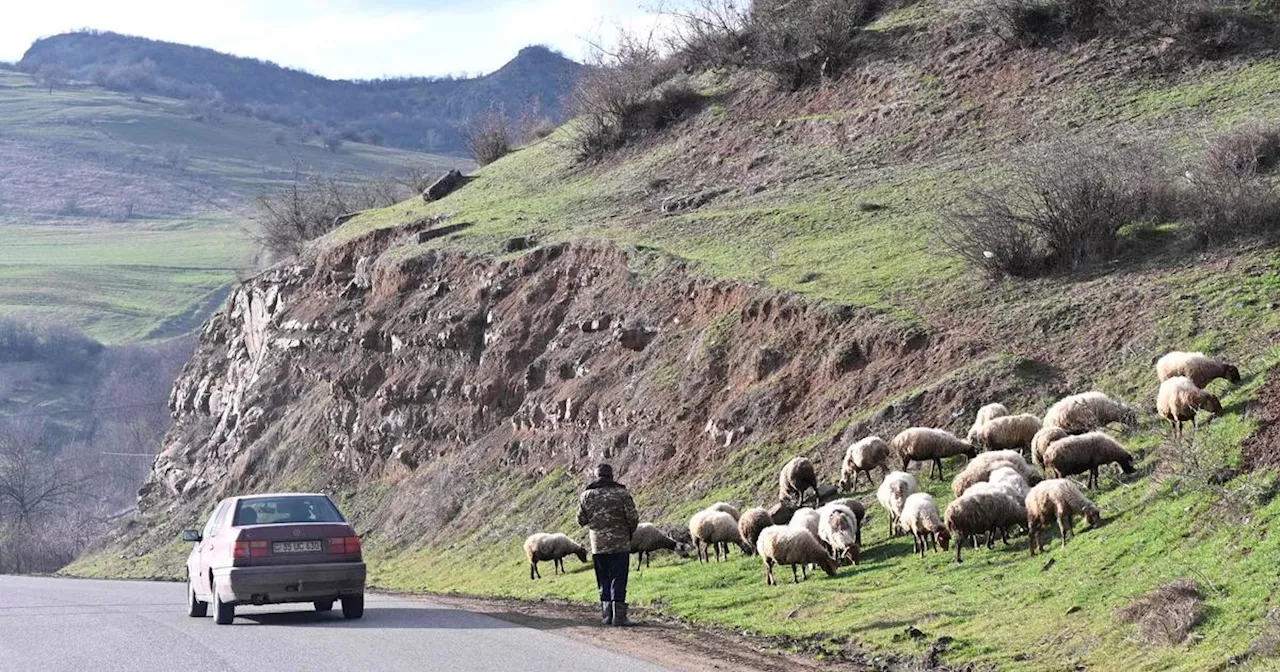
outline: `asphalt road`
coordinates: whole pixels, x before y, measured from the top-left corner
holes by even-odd
[[[219,670],[509,670],[523,672],[609,670],[613,672],[651,672],[662,668],[547,632],[521,627],[493,618],[425,601],[368,595],[363,620],[345,621],[339,611],[318,615],[310,606],[238,607],[236,620],[231,626],[216,626],[211,619],[186,617],[184,584],[0,576],[0,669],[32,671],[55,670],[154,670],[175,671]]]

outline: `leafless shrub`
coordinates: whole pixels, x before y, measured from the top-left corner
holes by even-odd
[[[747,29],[751,19],[750,2],[743,0],[698,0],[690,4],[683,3],[667,4],[660,7],[659,13],[673,19],[673,30],[667,38],[669,50],[674,53],[682,66],[690,71],[745,66],[749,57],[750,36]]]
[[[1243,124],[1210,140],[1205,156],[1205,169],[1213,172],[1240,175],[1252,175],[1272,172],[1280,168],[1280,126],[1256,121]]]
[[[872,16],[873,0],[756,0],[752,5],[750,18],[751,52],[750,63],[771,76],[780,88],[794,90],[823,78],[838,76],[853,60],[855,40],[859,29]]]
[[[323,146],[331,153],[338,153],[345,142],[340,132],[336,131],[330,131],[323,134],[322,138]]]
[[[1280,231],[1280,194],[1269,174],[1280,168],[1280,127],[1252,122],[1227,132],[1211,140],[1205,153],[1202,169],[1188,173],[1195,213],[1190,233],[1199,243],[1212,243],[1241,236]]]
[[[353,183],[344,182],[335,177],[308,176],[297,171],[291,183],[273,192],[260,196],[257,201],[258,242],[276,257],[287,257],[299,254],[307,242],[333,229],[337,218],[341,215],[377,207],[384,207],[399,201],[405,194],[400,185],[390,178]]]
[[[1117,618],[1124,623],[1138,623],[1138,635],[1144,643],[1151,645],[1171,645],[1183,642],[1204,616],[1204,608],[1199,586],[1194,582],[1184,579],[1162,585],[1147,594],[1135,600],[1132,604],[1117,611]]]
[[[954,253],[994,277],[1032,277],[1059,270],[1068,270],[1112,255],[1117,247],[1119,230],[1127,224],[1163,216],[1171,208],[1172,193],[1154,162],[1136,150],[1119,150],[1084,141],[1065,143],[1015,161],[1009,178],[995,186],[974,186],[960,206],[944,211],[932,228],[937,239]]]
[[[175,170],[185,171],[190,162],[190,150],[186,145],[176,144],[167,144],[160,147],[160,158],[165,165]]]
[[[509,129],[509,123],[504,112],[499,108],[493,108],[469,119],[462,127],[462,135],[470,156],[481,166],[488,165],[510,153],[512,149],[512,142]]]

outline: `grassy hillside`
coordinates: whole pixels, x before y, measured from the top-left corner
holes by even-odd
[[[250,273],[260,264],[252,233],[250,204],[259,194],[288,182],[296,170],[354,179],[398,172],[412,165],[436,170],[457,164],[459,160],[346,142],[336,153],[327,151],[318,139],[301,139],[291,128],[231,115],[198,122],[182,101],[147,95],[136,98],[79,83],[50,93],[24,74],[0,70],[0,256],[0,314],[48,317],[79,327],[104,342],[117,343],[171,335],[190,329],[221,300],[224,290],[239,274]]]
[[[940,209],[959,200],[970,187],[1003,177],[1017,157],[1050,151],[1060,141],[1159,148],[1176,174],[1198,170],[1208,138],[1245,120],[1280,121],[1280,55],[1262,48],[1169,71],[1150,68],[1148,52],[1104,39],[1052,49],[1016,49],[961,29],[957,1],[923,1],[883,16],[865,30],[880,48],[835,82],[782,94],[752,74],[718,72],[695,75],[689,84],[703,97],[697,111],[671,128],[624,148],[601,163],[579,163],[571,150],[572,127],[485,168],[462,190],[437,204],[409,202],[357,218],[319,242],[321,252],[377,229],[400,227],[446,212],[469,228],[426,242],[404,242],[382,252],[386,260],[417,259],[440,247],[513,257],[511,238],[528,237],[541,244],[591,237],[651,248],[694,262],[703,273],[799,293],[838,306],[868,307],[930,332],[943,358],[949,341],[966,343],[972,353],[939,378],[898,370],[912,385],[895,403],[850,407],[841,422],[783,442],[747,440],[728,449],[681,445],[692,470],[634,488],[643,519],[680,524],[707,503],[729,498],[766,506],[775,498],[778,468],[793,454],[812,456],[824,481],[833,481],[852,428],[910,423],[914,402],[935,392],[949,429],[963,432],[974,411],[952,395],[956,390],[1038,414],[1063,393],[1099,388],[1140,408],[1140,426],[1114,434],[1140,457],[1136,476],[1105,471],[1096,499],[1105,523],[1032,561],[1023,536],[1011,546],[967,552],[962,565],[943,555],[912,557],[908,540],[887,537],[885,518],[866,487],[857,493],[871,510],[862,565],[798,585],[765,586],[760,561],[738,557],[713,567],[665,557],[633,579],[634,602],[696,623],[740,629],[822,656],[863,649],[1004,670],[1136,669],[1141,670],[1277,669],[1280,637],[1272,525],[1280,525],[1277,475],[1264,467],[1276,453],[1266,424],[1280,409],[1280,255],[1272,234],[1206,247],[1187,241],[1185,220],[1125,228],[1113,258],[1038,280],[989,280],[950,255],[930,233]],[[475,475],[460,451],[439,457],[435,480],[373,475],[342,492],[345,508],[366,531],[372,583],[382,588],[594,600],[592,572],[569,559],[569,575],[529,582],[520,544],[529,532],[556,531],[583,536],[572,517],[582,471],[507,469]],[[1211,351],[1240,364],[1241,385],[1214,382],[1226,411],[1188,444],[1174,442],[1154,412],[1153,357],[1173,349]],[[1198,583],[1205,607],[1188,641],[1170,645],[1146,641],[1115,612],[1155,588],[1178,578]],[[66,570],[87,575],[180,576],[183,547],[175,543],[126,562],[113,547]],[[457,522],[425,522],[454,477],[486,490],[488,500]],[[672,386],[682,383],[696,352],[670,352]],[[703,337],[734,340],[736,315],[728,312]],[[745,398],[777,391],[767,380],[727,392]],[[951,483],[921,479],[945,507]],[[907,414],[873,422],[886,408]],[[634,276],[647,274],[637,253]]]

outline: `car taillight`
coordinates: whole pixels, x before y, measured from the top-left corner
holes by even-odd
[[[265,541],[238,541],[234,543],[233,558],[265,557],[271,555],[269,542]]]
[[[328,539],[328,552],[334,554],[360,554],[362,551],[362,546],[360,538],[356,536],[350,536],[346,537],[336,537]]]

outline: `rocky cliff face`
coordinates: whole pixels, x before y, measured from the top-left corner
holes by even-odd
[[[748,445],[784,442],[815,435],[864,410],[878,408],[924,381],[938,380],[970,360],[969,348],[878,314],[822,305],[756,286],[699,277],[681,264],[647,253],[589,242],[538,248],[510,261],[414,247],[415,230],[373,233],[301,264],[277,268],[241,286],[204,327],[197,352],[176,383],[170,403],[176,421],[139,500],[143,516],[180,505],[200,509],[217,497],[245,491],[287,487],[341,490],[372,483],[392,483],[397,495],[360,514],[363,524],[399,538],[428,539],[480,503],[499,480],[532,482],[557,468],[579,474],[607,459],[633,487],[644,488],[703,468]],[[965,400],[963,390],[943,385],[921,405],[922,394],[908,395],[914,421],[948,422]],[[901,428],[908,423],[891,405],[857,427]],[[829,473],[838,470],[835,445],[822,454]],[[413,523],[409,510],[438,513]]]

